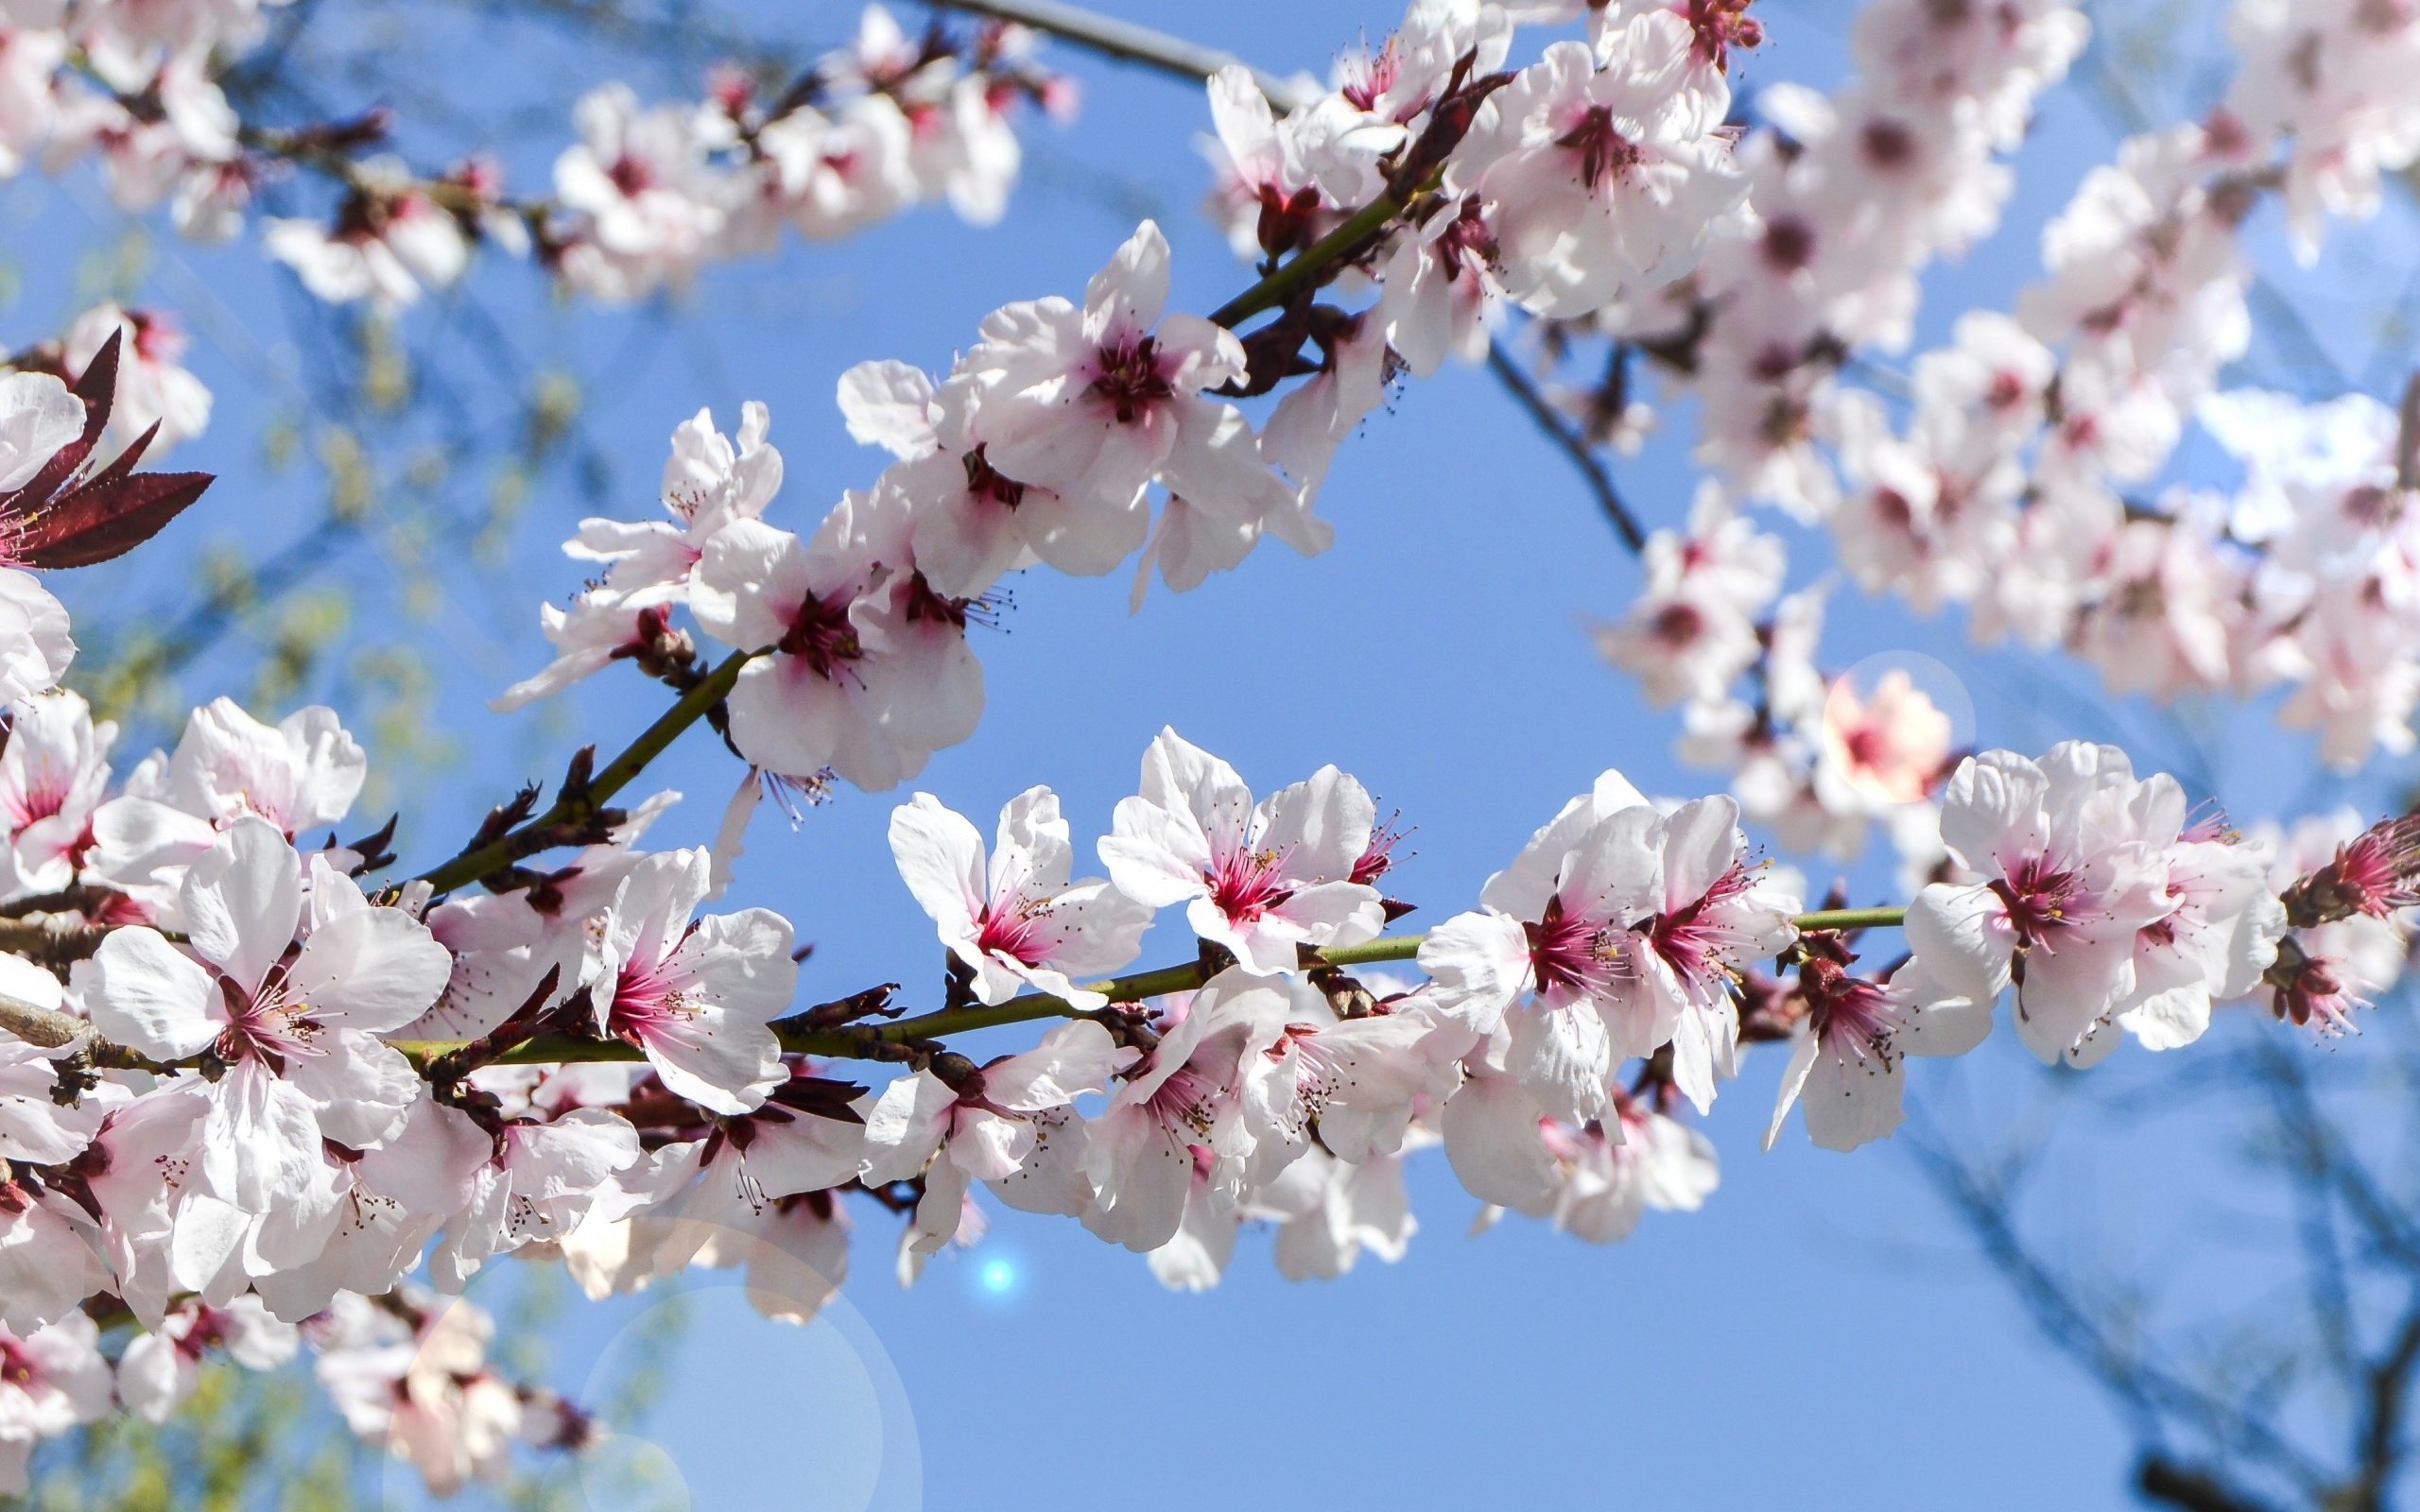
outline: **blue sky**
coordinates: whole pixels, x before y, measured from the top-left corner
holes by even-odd
[[[1072,1224],[1004,1213],[981,1252],[942,1259],[911,1292],[890,1282],[889,1220],[864,1213],[846,1308],[805,1332],[755,1322],[720,1280],[702,1277],[669,1405],[648,1426],[700,1505],[1189,1507],[1636,1502],[1801,1508],[2122,1506],[2130,1441],[2086,1383],[2035,1340],[1900,1149],[1825,1155],[1791,1130],[1772,1156],[1755,1153],[1781,1057],[1755,1056],[1706,1125],[1724,1156],[1722,1187],[1700,1214],[1650,1216],[1631,1243],[1599,1249],[1516,1218],[1470,1237],[1473,1206],[1432,1153],[1411,1180],[1423,1228],[1406,1259],[1325,1284],[1288,1284],[1251,1237],[1218,1291],[1179,1297]],[[991,707],[974,740],[939,755],[918,784],[988,826],[1000,801],[1035,782],[1057,788],[1086,852],[1163,724],[1230,759],[1263,791],[1336,761],[1415,825],[1397,888],[1433,920],[1460,909],[1537,823],[1610,765],[1658,794],[1711,789],[1668,758],[1675,725],[1593,655],[1583,622],[1619,610],[1638,575],[1576,480],[1481,374],[1457,371],[1405,388],[1342,454],[1322,498],[1339,543],[1307,562],[1275,546],[1184,598],[1158,591],[1130,617],[1124,579],[1021,581],[1003,633],[981,636]],[[789,477],[775,520],[804,529],[883,459],[848,442],[830,397],[839,371],[869,356],[942,367],[996,303],[1078,289],[1147,208],[1175,245],[1175,305],[1206,310],[1247,280],[1200,216],[1199,91],[1059,52],[1088,92],[1075,128],[1030,127],[1029,172],[1004,224],[978,232],[928,210],[855,240],[709,272],[667,328],[648,317],[553,308],[527,268],[490,267],[474,284],[515,340],[582,373],[588,432],[629,513],[646,514],[669,427],[705,403],[731,426],[743,399],[768,402]],[[553,547],[586,507],[557,481],[532,504],[505,574],[459,580],[423,633],[448,667],[442,716],[469,751],[455,770],[417,776],[404,854],[434,860],[485,805],[592,738],[609,748],[650,716],[654,696],[612,677],[496,735],[478,700],[543,661],[534,607],[578,585]],[[793,833],[762,815],[736,901],[779,907],[817,947],[801,988],[810,1001],[890,978],[928,996],[941,969],[928,926],[892,873],[882,832],[900,795],[842,794]],[[280,280],[237,256],[166,249],[151,287],[173,306],[206,284],[216,303],[194,361],[222,404],[213,434],[179,461],[227,472],[187,538],[273,537],[307,522],[305,490],[261,468],[251,438],[280,399],[256,372],[285,360]],[[1980,742],[2033,749],[2070,733],[2119,739],[2152,765],[2180,749],[2174,725],[2052,658],[1967,649],[1961,630],[1837,594],[1826,662],[1916,649],[1947,662],[1972,696]],[[2200,1197],[2225,1179],[2205,1126],[2131,1124],[2070,1171],[2072,1236],[2118,1263],[2189,1250],[2185,1302],[2258,1286]],[[1927,337],[1962,306],[2004,301],[2033,266],[2033,231],[2113,140],[2104,115],[2071,89],[2055,95],[2026,153],[2008,231],[1928,284]],[[1395,20],[1386,0],[1237,0],[1181,10],[1193,34],[1276,69],[1322,68],[1336,46]],[[1917,1067],[1920,1101],[1972,1137],[1993,1139],[2053,1093],[2013,1043],[1998,1039],[1957,1068]],[[2301,783],[2309,747],[2219,710],[2217,795],[2252,819]],[[1844,6],[1767,0],[1771,43],[1743,65],[1743,80],[1838,80]],[[690,796],[649,841],[702,841],[738,774],[702,737],[674,750],[661,779]],[[1619,480],[1650,524],[1677,523],[1692,490],[1683,413]],[[575,1310],[562,1330],[561,1384],[580,1386],[654,1298]],[[78,225],[78,199],[20,187],[0,207],[20,233]],[[32,266],[14,316],[32,327],[65,292]],[[833,39],[854,10],[821,3],[781,25]],[[70,607],[97,612],[131,577],[69,585]],[[1820,541],[1793,532],[1793,586],[1822,573]],[[554,148],[522,137],[514,166],[534,182]],[[629,1483],[606,1473],[587,1482],[595,1505],[618,1506]],[[1885,897],[1887,865],[1851,871],[1860,901]],[[2106,1072],[2157,1092],[2169,1063]],[[578,57],[548,56],[546,84],[584,78]],[[2388,254],[2357,241],[2334,277]],[[373,549],[342,571],[377,576],[392,560]],[[218,691],[208,662],[187,682],[196,699]],[[2327,376],[2307,365],[2282,376],[2322,392]],[[1004,1295],[982,1284],[995,1261],[1014,1272]],[[1177,7],[1109,6],[1163,24]],[[1187,954],[1163,936],[1147,960]]]

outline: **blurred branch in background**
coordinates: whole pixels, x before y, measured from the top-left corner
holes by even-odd
[[[2383,1005],[2353,1055],[2317,1055],[2250,1023],[2206,1074],[2188,1081],[2170,1075],[2127,1095],[2068,1085],[2053,1139],[1992,1142],[1933,1128],[1910,1143],[1919,1164],[2044,1339],[2104,1391],[2135,1443],[2135,1487],[2148,1503],[2197,1512],[2384,1512],[2410,1487],[2414,1378],[2420,1367],[2420,1178],[2411,1157],[2420,1124],[2420,1044],[2404,1000]],[[2145,1112],[2187,1120],[2187,1140],[2234,1146],[2240,1179],[2220,1190],[2166,1194],[2186,1208],[2147,1216],[2147,1227],[2208,1232],[2206,1245],[2164,1244],[2136,1267],[2112,1262],[2112,1235],[2079,1212],[2072,1186],[2055,1195],[2044,1175],[2078,1150],[2117,1150],[2113,1128],[2125,1130],[2130,1161],[2175,1131],[2147,1136]],[[2229,1282],[2214,1285],[2204,1272],[2222,1266]]]

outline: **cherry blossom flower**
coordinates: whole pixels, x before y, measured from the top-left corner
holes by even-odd
[[[981,672],[964,643],[962,613],[923,586],[907,566],[904,514],[878,493],[845,498],[808,541],[753,521],[735,521],[709,541],[691,596],[692,610],[710,635],[743,649],[771,651],[746,665],[730,697],[732,737],[752,763],[769,770],[808,775],[829,766],[846,780],[873,791],[891,786],[920,771],[931,750],[965,738],[980,713]]]
[[[305,706],[272,727],[253,717],[230,698],[220,697],[195,711],[172,754],[149,759],[127,779],[127,795],[164,802],[224,830],[247,815],[266,819],[289,837],[337,823],[348,814],[367,777],[367,753],[344,730],[336,712],[324,706]]]
[[[229,1068],[209,1088],[200,1169],[206,1191],[245,1212],[263,1214],[307,1185],[325,1139],[356,1148],[373,1146],[399,1129],[422,1083],[402,1055],[373,1038],[419,1016],[441,992],[451,962],[423,924],[399,909],[371,906],[354,883],[315,859],[306,902],[302,861],[271,823],[241,816],[187,872],[182,889],[191,955],[146,926],[113,930],[93,958],[86,1000],[95,1026],[112,1039],[161,1059],[176,1060],[209,1051]],[[300,953],[285,959],[299,929],[308,926]]]
[[[220,1310],[191,1299],[173,1310],[160,1330],[144,1332],[129,1341],[118,1362],[117,1391],[124,1407],[147,1422],[163,1423],[192,1395],[199,1383],[199,1364],[207,1352],[216,1349],[248,1370],[271,1370],[293,1359],[301,1342],[295,1328],[269,1315],[256,1297],[243,1297]]]
[[[1485,1038],[1510,1029],[1510,1070],[1527,1095],[1567,1122],[1586,1122],[1608,1107],[1607,1078],[1617,1059],[1648,1054],[1671,1037],[1672,1018],[1618,987],[1641,971],[1645,939],[1630,926],[1661,898],[1659,815],[1618,772],[1609,771],[1537,832],[1510,867],[1491,877],[1480,894],[1481,909],[1453,917],[1429,932],[1419,948],[1418,962],[1432,979],[1436,1011]]]
[[[24,1333],[76,1316],[78,1306],[87,1297],[110,1287],[112,1278],[90,1216],[66,1191],[43,1188],[29,1177],[0,1182],[0,1329]],[[10,1067],[9,1081],[22,1083],[23,1062]],[[29,1120],[11,1118],[21,1132]]]
[[[1503,318],[1505,292],[1496,269],[1500,255],[1478,197],[1467,196],[1440,209],[1409,234],[1398,237],[1382,273],[1377,317],[1389,345],[1414,377],[1431,377],[1448,355],[1467,363],[1479,360]]]
[[[1575,1125],[1599,1116],[1610,1102],[1609,1074],[1619,1060],[1673,1045],[1673,1080],[1703,1109],[1712,1102],[1716,1078],[1730,1075],[1737,1018],[1730,988],[1733,970],[1779,950],[1792,936],[1797,902],[1747,868],[1736,804],[1728,799],[1700,799],[1663,816],[1616,772],[1606,772],[1584,798],[1573,799],[1480,894],[1481,910],[1458,916],[1428,933],[1418,957],[1434,981],[1438,1010],[1485,1036],[1509,1028],[1508,1069],[1548,1115]]]
[[[475,1174],[470,1201],[451,1218],[427,1262],[429,1280],[442,1291],[457,1293],[492,1256],[556,1239],[577,1228],[601,1200],[634,1206],[640,1199],[608,1188],[611,1178],[641,1159],[637,1133],[625,1119],[602,1108],[574,1108],[552,1119],[516,1118],[503,1122],[494,1131],[490,1158]]]
[[[65,609],[27,572],[0,566],[0,692],[11,702],[53,688],[63,675],[76,651]]]
[[[4,865],[0,865],[0,890],[13,897],[60,891],[73,882],[93,841],[92,822],[111,775],[105,754],[116,732],[113,722],[94,723],[85,701],[75,693],[56,690],[19,700],[9,707],[5,747],[0,746],[0,823],[8,835]]]
[[[1871,693],[1862,693],[1846,677],[1835,682],[1824,699],[1822,723],[1822,758],[1816,768],[1818,784],[1837,783],[1847,790],[1825,806],[1847,807],[1850,795],[1879,804],[1897,805],[1924,801],[1939,784],[1951,751],[1952,723],[1903,669],[1893,668],[1877,679]]]
[[[1755,618],[1779,593],[1786,566],[1782,542],[1734,512],[1711,481],[1700,490],[1686,534],[1662,529],[1650,536],[1644,551],[1645,583],[1622,620],[1597,629],[1598,647],[1614,663],[1639,678],[1643,696],[1655,704],[1718,698],[1757,661],[1761,644]]]
[[[322,1339],[313,1372],[356,1436],[413,1464],[436,1496],[451,1495],[474,1478],[490,1479],[501,1471],[507,1452],[524,1431],[522,1396],[487,1368],[487,1349],[493,1337],[493,1318],[483,1310],[463,1302],[428,1309],[415,1324],[383,1314],[363,1315],[372,1305],[358,1297],[347,1297],[354,1305],[320,1323],[317,1331]]]
[[[1115,1088],[1103,1113],[1087,1125],[1083,1163],[1095,1198],[1081,1215],[1088,1230],[1137,1252],[1154,1251],[1175,1235],[1194,1196],[1199,1161],[1204,1200],[1215,1212],[1234,1204],[1253,1143],[1242,1093],[1242,1061],[1254,1030],[1251,1002],[1236,1000],[1253,985],[1240,968],[1230,968],[1178,1007],[1183,1014]]]
[[[565,207],[579,216],[578,243],[565,264],[566,273],[589,291],[608,299],[633,299],[665,283],[682,283],[693,273],[724,224],[724,213],[716,198],[694,113],[673,105],[643,110],[628,86],[613,82],[589,93],[574,109],[574,121],[582,140],[558,158],[554,169],[555,190]]]
[[[341,820],[367,779],[367,757],[328,707],[309,705],[272,727],[260,722],[224,696],[193,712],[174,751],[149,755],[128,776],[122,792],[94,811],[89,869],[93,877],[128,895],[148,920],[164,928],[180,927],[183,870],[213,846],[220,834],[246,817],[263,818],[288,837]]]
[[[693,919],[709,889],[710,859],[702,848],[651,855],[639,862],[622,882],[599,926],[598,974],[592,994],[597,1032],[639,1046],[668,1089],[714,1112],[739,1113],[754,1107],[786,1077],[777,1038],[767,1024],[789,1007],[797,977],[789,922],[763,908]]]
[[[107,1416],[112,1406],[112,1370],[97,1346],[97,1331],[92,1319],[80,1314],[73,1314],[47,1327],[22,1334],[0,1329],[0,1493],[16,1494],[27,1490],[26,1462],[36,1443]]]
[[[750,1113],[708,1121],[701,1137],[665,1145],[612,1178],[614,1185],[642,1202],[598,1201],[559,1244],[572,1276],[593,1298],[631,1290],[693,1264],[722,1266],[745,1264],[796,1277],[786,1300],[810,1314],[839,1281],[845,1268],[845,1245],[835,1254],[832,1241],[846,1235],[828,1194],[858,1177],[868,1159],[862,1088],[821,1078],[808,1064],[792,1064],[786,1080]],[[801,1199],[822,1195],[822,1207]]]
[[[675,429],[659,493],[669,519],[633,523],[597,518],[582,520],[577,537],[565,546],[567,556],[609,564],[601,587],[620,606],[636,609],[678,602],[683,597],[707,542],[730,522],[759,519],[782,486],[783,458],[768,441],[769,412],[761,403],[744,404],[736,443],[717,429],[710,411],[702,409]]]
[[[1442,1122],[1445,1148],[1459,1181],[1491,1206],[1551,1219],[1557,1228],[1595,1244],[1616,1243],[1630,1236],[1644,1211],[1696,1211],[1720,1182],[1719,1163],[1713,1145],[1703,1133],[1626,1096],[1616,1099],[1609,1118],[1574,1125],[1547,1118],[1513,1077],[1482,1072],[1474,1074],[1446,1106]]]
[[[1399,1156],[1374,1155],[1356,1163],[1342,1160],[1315,1145],[1308,1147],[1248,1210],[1252,1215],[1279,1222],[1272,1256],[1280,1274],[1291,1280],[1336,1279],[1351,1271],[1365,1251],[1391,1264],[1402,1260],[1419,1225],[1411,1211]]]
[[[979,343],[962,359],[958,371],[975,384],[965,440],[982,445],[989,464],[1011,480],[1050,490],[1074,509],[1095,517],[1133,512],[1153,478],[1184,497],[1272,507],[1291,500],[1261,457],[1258,441],[1239,409],[1201,393],[1245,372],[1243,350],[1234,335],[1194,315],[1162,316],[1167,298],[1168,248],[1156,224],[1146,220],[1089,284],[1081,309],[1057,297],[1007,306],[985,319]]]
[[[407,167],[394,159],[372,159],[355,165],[355,185],[339,209],[333,228],[304,219],[270,218],[263,223],[263,248],[269,256],[292,268],[306,289],[320,300],[338,304],[365,301],[389,313],[415,303],[425,288],[443,288],[458,279],[468,264],[471,244],[460,221],[416,185]]]
[[[81,376],[112,335],[123,335],[116,389],[106,438],[109,445],[121,449],[156,424],[158,429],[147,455],[156,457],[171,447],[202,435],[212,408],[212,395],[197,377],[181,365],[188,340],[169,317],[153,310],[129,310],[106,301],[83,313],[62,337],[61,359],[69,372]]]
[[[984,1005],[1004,1003],[1028,987],[1062,998],[1079,1009],[1099,1008],[1109,1001],[1100,992],[1076,987],[1074,977],[1105,975],[1133,961],[1153,912],[1099,879],[1068,882],[1074,850],[1054,793],[1038,786],[1015,797],[1001,811],[995,845],[987,858],[983,841],[972,824],[925,793],[893,811],[890,833],[893,855],[918,902],[935,921],[942,943],[972,975],[972,992]]]
[[[1378,1006],[1357,1017],[1340,1019],[1323,988],[1299,977],[1249,989],[1260,1028],[1243,1061],[1244,1093],[1255,1139],[1253,1171],[1261,1185],[1313,1147],[1353,1165],[1402,1151],[1417,1115],[1442,1105],[1460,1080],[1458,1050],[1465,1040],[1441,1024],[1418,997]]]
[[[1905,1058],[1910,1055],[1943,1057],[1965,1054],[1989,1034],[1992,1002],[1958,997],[1915,985],[1925,969],[1920,962],[1904,967],[1886,984],[1850,975],[1845,950],[1816,948],[1801,963],[1797,979],[1809,1005],[1809,1023],[1794,1043],[1763,1146],[1770,1151],[1790,1108],[1803,1103],[1808,1138],[1821,1148],[1846,1151],[1893,1132],[1904,1119]]]
[[[0,492],[24,488],[62,449],[80,438],[86,422],[85,405],[57,375],[33,371],[14,371],[0,377]]]
[[[862,363],[842,375],[838,400],[853,438],[883,446],[900,459],[876,481],[876,491],[896,496],[910,516],[913,554],[919,570],[939,593],[969,598],[986,593],[1005,573],[1041,561],[1074,576],[1105,574],[1145,542],[1148,518],[1136,507],[1078,509],[1050,490],[1011,479],[993,467],[982,442],[967,443],[966,411],[977,388],[972,380],[958,378],[936,390],[928,376],[902,363]]]
[[[513,684],[489,702],[491,710],[507,713],[555,694],[621,660],[648,658],[667,650],[674,643],[667,613],[661,607],[633,607],[618,594],[609,591],[582,593],[566,610],[551,604],[540,606],[540,630],[558,652],[554,660],[536,673]]]
[[[1235,768],[1165,729],[1145,754],[1138,795],[1118,801],[1112,834],[1099,841],[1100,855],[1119,891],[1152,909],[1185,904],[1188,924],[1200,937],[1231,950],[1246,971],[1266,976],[1296,970],[1302,947],[1354,944],[1375,936],[1386,922],[1377,889],[1353,879],[1375,824],[1375,804],[1357,782],[1331,765],[1255,804]]]
[[[1747,182],[1731,163],[1727,139],[1716,131],[1728,108],[1728,92],[1715,74],[1704,91],[1685,88],[1694,39],[1686,21],[1667,11],[1639,15],[1604,47],[1602,67],[1582,43],[1557,43],[1488,102],[1459,153],[1466,161],[1486,164],[1476,188],[1486,200],[1510,297],[1539,315],[1559,318],[1583,315],[1606,303],[1627,286],[1668,284],[1692,267],[1711,226],[1743,203]]]
[[[2135,991],[2136,934],[2175,910],[2165,885],[2166,858],[2153,836],[2166,821],[2171,842],[2183,815],[2183,796],[2165,775],[2137,782],[2124,755],[2114,747],[2069,742],[2056,747],[2038,764],[2007,751],[1989,751],[1962,762],[1945,790],[1941,835],[1952,859],[1982,883],[1928,885],[1909,906],[1906,933],[1928,981],[1945,994],[1988,1004],[2013,984],[2016,988],[2016,1027],[2021,1040],[2046,1062],[2071,1053]]]
[[[911,1246],[924,1253],[938,1250],[955,1235],[971,1183],[981,1179],[1013,1206],[1067,1211],[1046,1194],[1080,1175],[1086,1162],[1085,1125],[1068,1107],[1079,1094],[1106,1092],[1112,1076],[1134,1061],[1134,1053],[1118,1047],[1100,1024],[1081,1020],[1053,1028],[1031,1051],[994,1059],[952,1086],[925,1070],[892,1082],[866,1115],[867,1182],[882,1185],[924,1175],[925,1188],[916,1211]]]

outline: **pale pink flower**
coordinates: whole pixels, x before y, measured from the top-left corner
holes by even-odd
[[[2124,755],[2114,747],[2069,742],[2053,747],[2039,765],[2008,751],[1990,751],[1964,761],[1945,790],[1941,835],[1954,862],[1985,881],[1970,885],[1932,884],[1909,907],[1906,933],[1929,987],[1941,994],[1988,1003],[2014,984],[2018,1037],[2047,1063],[2070,1054],[2135,991],[2136,934],[2174,911],[2165,885],[2167,856],[2144,836],[2163,827],[2172,841],[2185,811],[2182,794],[2165,775],[2138,782]]]
[[[1057,297],[1007,306],[985,319],[981,342],[962,358],[958,370],[977,386],[964,443],[982,445],[991,466],[1011,480],[1050,490],[1080,512],[1139,510],[1146,485],[1156,478],[1173,494],[1255,512],[1291,498],[1262,459],[1257,439],[1239,409],[1201,392],[1244,373],[1244,352],[1235,335],[1198,317],[1180,313],[1162,318],[1167,297],[1169,250],[1156,224],[1146,221],[1089,284],[1081,309]]]
[[[1357,781],[1330,766],[1254,805],[1250,792],[1233,767],[1165,729],[1144,755],[1139,794],[1118,801],[1112,834],[1099,842],[1100,855],[1119,891],[1154,909],[1185,904],[1187,921],[1198,936],[1231,950],[1247,971],[1266,975],[1296,971],[1301,948],[1357,943],[1376,936],[1386,921],[1378,890],[1353,878],[1376,824],[1375,803]]]
[[[417,1018],[442,991],[451,960],[422,923],[398,908],[371,906],[354,882],[315,860],[306,909],[303,862],[270,823],[250,816],[239,818],[188,871],[181,887],[190,954],[141,925],[112,931],[93,958],[84,998],[96,1027],[112,1040],[170,1061],[210,1051],[228,1065],[225,1074],[210,1082],[200,1168],[206,1191],[244,1212],[263,1214],[311,1186],[325,1140],[358,1149],[375,1145],[398,1130],[424,1085],[403,1056],[375,1038]],[[299,931],[308,929],[298,954],[285,958]]]
[[[1001,811],[995,845],[988,854],[975,826],[925,793],[892,812],[890,848],[910,890],[935,923],[942,944],[972,975],[972,992],[984,1005],[1001,1004],[1028,988],[1059,996],[1078,1008],[1098,1008],[1108,1001],[1100,992],[1076,987],[1074,978],[1104,975],[1133,961],[1153,912],[1100,879],[1069,882],[1073,854],[1068,827],[1049,788],[1037,786],[1011,799]]]
[[[1729,102],[1719,74],[1705,91],[1690,88],[1693,35],[1680,16],[1657,11],[1632,21],[1600,68],[1583,44],[1558,42],[1488,101],[1458,156],[1485,167],[1477,180],[1500,252],[1505,287],[1512,298],[1541,316],[1585,316],[1630,286],[1666,284],[1693,267],[1711,225],[1737,211],[1747,190],[1719,127]]]
[[[1085,1169],[1087,1127],[1069,1106],[1077,1095],[1106,1092],[1113,1075],[1135,1062],[1135,1052],[1117,1046],[1098,1023],[1080,1021],[1055,1027],[1030,1051],[992,1060],[954,1088],[925,1070],[893,1081],[866,1114],[867,1182],[880,1185],[924,1176],[925,1189],[915,1214],[911,1247],[925,1254],[939,1249],[958,1232],[962,1206],[974,1182],[982,1180],[1010,1204],[1047,1211],[1069,1211],[1046,1195]]]
[[[702,848],[648,855],[625,877],[599,924],[598,973],[592,990],[596,1031],[640,1047],[668,1089],[713,1112],[746,1112],[786,1077],[777,1037],[768,1024],[789,1007],[798,975],[790,923],[765,908],[692,918],[709,891],[709,856]]]
[[[112,1408],[112,1371],[97,1346],[97,1331],[90,1317],[73,1313],[47,1327],[24,1333],[0,1329],[0,1493],[16,1494],[27,1490],[26,1462],[36,1444],[108,1416]]]

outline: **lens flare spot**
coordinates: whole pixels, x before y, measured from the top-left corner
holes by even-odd
[[[1012,1262],[1005,1258],[994,1258],[983,1263],[977,1274],[977,1284],[985,1294],[994,1297],[1005,1297],[1014,1290],[1019,1280],[1017,1268]]]

